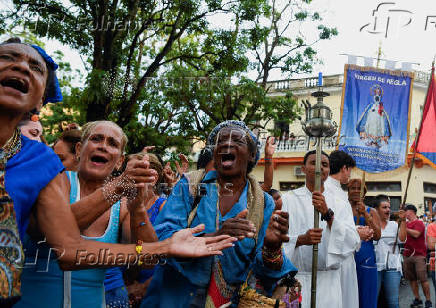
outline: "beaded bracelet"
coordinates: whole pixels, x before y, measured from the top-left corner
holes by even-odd
[[[127,198],[130,201],[135,199],[137,195],[137,189],[135,185],[135,181],[126,175],[122,175],[122,176],[115,178],[111,176],[107,177],[105,180],[102,191],[104,197],[109,204],[113,204],[120,200],[123,197]],[[122,190],[121,194],[116,193],[116,187],[120,187]]]
[[[143,242],[139,240],[138,239],[137,244],[135,248],[138,258],[138,264],[140,267],[143,263],[140,259],[142,250],[143,248],[142,243]]]
[[[271,250],[267,248],[263,247],[262,250],[262,256],[266,258],[267,259],[274,259],[278,257],[276,256],[280,256],[282,255],[282,251],[281,248],[275,249],[276,250]]]
[[[282,256],[282,252],[281,248],[280,248],[276,250],[271,250],[263,248],[262,251],[262,257],[265,263],[274,264],[279,262],[281,260]]]

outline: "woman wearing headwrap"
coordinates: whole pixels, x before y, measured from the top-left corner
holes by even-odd
[[[235,246],[224,251],[222,256],[202,258],[197,260],[183,259],[169,259],[167,264],[157,268],[141,307],[219,307],[230,302],[238,292],[240,286],[247,278],[248,273],[252,270],[255,275],[262,280],[266,289],[270,288],[274,282],[295,269],[290,262],[282,253],[281,244],[287,240],[288,214],[275,209],[274,203],[271,197],[263,192],[257,181],[249,174],[259,160],[259,147],[256,137],[242,121],[227,121],[220,124],[213,130],[208,139],[208,146],[213,147],[213,154],[215,169],[205,174],[204,169],[185,174],[174,188],[156,222],[156,233],[161,240],[167,238],[180,229],[205,223],[204,235],[212,235],[225,234],[234,236],[240,239]]]
[[[20,297],[20,276],[24,261],[21,241],[29,224],[30,216],[33,211],[39,228],[48,243],[59,257],[59,263],[62,269],[73,269],[108,264],[108,257],[98,255],[102,251],[109,248],[117,257],[117,264],[136,263],[139,258],[147,254],[164,254],[182,256],[202,256],[219,254],[219,250],[231,245],[228,238],[201,239],[193,237],[192,233],[200,231],[202,227],[182,231],[168,241],[159,243],[120,245],[86,240],[82,238],[67,198],[69,194],[66,175],[61,174],[64,169],[59,159],[50,148],[45,145],[22,136],[16,126],[24,114],[36,108],[42,102],[55,102],[61,100],[60,91],[54,72],[56,68],[52,59],[40,47],[27,45],[15,40],[0,44],[0,240],[0,307],[11,307]],[[78,203],[97,204],[106,202],[101,189],[91,195]],[[143,185],[142,175],[147,174],[147,168],[138,166],[135,179],[138,186]],[[108,193],[113,195],[120,187],[120,181],[114,183]],[[84,258],[76,259],[80,253],[84,254]],[[87,258],[91,253],[95,258]],[[124,192],[122,187],[118,192]]]

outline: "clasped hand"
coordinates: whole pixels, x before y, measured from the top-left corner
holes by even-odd
[[[248,210],[245,209],[236,216],[236,217],[228,219],[223,223],[221,227],[214,235],[218,236],[221,235],[227,235],[238,238],[240,240],[244,239],[245,237],[252,238],[254,237],[257,231],[253,223],[247,219]]]

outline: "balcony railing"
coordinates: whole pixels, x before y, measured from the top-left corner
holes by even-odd
[[[272,81],[268,82],[268,86],[271,92],[280,92],[290,90],[302,89],[307,88],[317,88],[318,77],[310,77],[308,78],[292,79],[288,79]],[[343,74],[324,76],[324,86],[338,86],[343,84],[344,80]],[[431,75],[429,72],[415,71],[415,82],[421,83],[426,85],[429,82]]]
[[[314,138],[309,139],[306,135],[297,136],[288,138],[283,138],[276,141],[277,143],[276,148],[276,152],[305,152],[314,147],[316,142]],[[336,146],[337,136],[331,137],[322,139],[322,148],[326,150],[334,150]],[[264,150],[266,138],[262,139],[261,137],[262,153]]]
[[[310,138],[305,135],[300,135],[294,137],[278,139],[277,141],[276,152],[305,152],[312,149],[316,146],[316,142],[315,138]],[[322,138],[322,146],[323,150],[335,150],[338,138],[338,137],[336,134],[335,136],[326,138]],[[263,154],[266,140],[266,137],[261,137],[260,139],[262,148],[261,150]],[[414,141],[415,137],[410,135],[408,147],[409,151]]]

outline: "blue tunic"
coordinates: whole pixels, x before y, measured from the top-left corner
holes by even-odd
[[[145,298],[142,303],[141,308],[165,307],[184,308],[189,306],[195,296],[197,289],[207,288],[211,277],[211,270],[214,257],[204,257],[197,259],[183,259],[169,258],[167,264],[157,267]],[[193,198],[189,192],[189,184],[186,177],[182,177],[171,193],[166,204],[156,220],[156,233],[161,241],[172,236],[175,232],[187,227],[187,221],[193,202]],[[235,246],[224,250],[222,255],[218,257],[222,266],[224,279],[229,284],[240,284],[245,281],[253,260],[249,256],[253,250],[255,243],[254,239],[246,238],[235,243]],[[263,266],[261,252],[267,227],[275,206],[272,198],[265,193],[265,205],[263,223],[258,234],[255,262],[253,270],[257,276],[266,280],[275,281],[282,277],[289,272],[297,270],[285,256],[281,270],[275,271]],[[204,223],[206,227],[202,233],[211,233],[216,231],[217,202],[218,198],[216,182],[205,185],[207,194],[203,197],[198,205],[197,213],[192,222],[191,227]],[[234,217],[243,210],[247,208],[247,183],[238,201],[227,214],[223,216],[219,213],[219,227],[228,219]],[[204,181],[216,179],[216,171],[211,171],[205,175]]]
[[[360,250],[355,253],[355,258],[357,275],[359,292],[359,308],[377,308],[377,271],[375,251],[374,245],[372,240],[369,241],[361,241],[361,246]],[[365,226],[366,224],[364,217],[360,217],[359,225]],[[370,208],[368,208],[366,212],[370,213]],[[356,222],[357,217],[354,217],[354,221]]]
[[[29,139],[25,136],[21,136],[21,142],[22,146],[20,151],[7,161],[5,172],[5,188],[14,203],[14,209],[16,214],[17,226],[22,240],[28,226],[30,214],[34,204],[41,190],[60,173],[65,169],[58,157],[51,148],[42,143]]]

